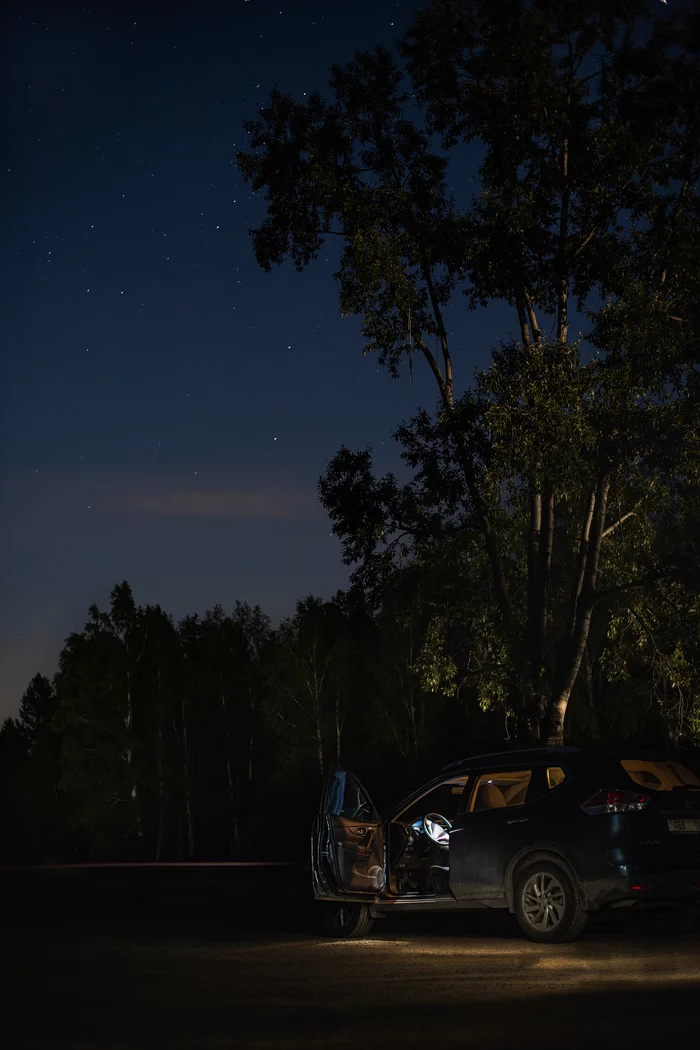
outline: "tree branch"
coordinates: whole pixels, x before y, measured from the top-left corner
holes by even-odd
[[[534,611],[535,615],[534,628],[535,651],[533,655],[537,663],[538,676],[542,668],[548,625],[548,604],[550,575],[554,530],[554,488],[549,482],[546,486],[543,507],[541,531],[537,556],[535,599]]]
[[[448,397],[447,386],[439,366],[433,354],[421,336],[417,337],[417,344],[426,359],[432,370],[438,385],[443,402],[447,408],[450,404]]]
[[[596,593],[594,600],[595,605],[605,602],[627,591],[643,587],[647,587],[656,582],[660,578],[661,573],[657,571],[653,571],[644,576],[628,582],[610,587]]]
[[[609,468],[605,466],[597,481],[594,499],[593,521],[589,529],[584,575],[577,604],[576,617],[569,645],[564,648],[555,679],[556,683],[549,713],[549,723],[547,737],[549,743],[560,743],[569,699],[580,669],[589,634],[595,600],[595,587],[611,478]]]
[[[529,319],[532,336],[537,347],[542,347],[542,334],[537,319],[532,298],[526,290],[525,295],[525,303]]]
[[[452,366],[446,331],[440,307],[428,264],[423,264],[423,275],[428,291],[440,339],[443,356],[445,372],[444,377],[444,392],[443,396],[446,400],[449,407],[453,406],[453,387]]]
[[[568,306],[569,278],[567,268],[567,245],[569,218],[570,186],[569,177],[569,128],[572,84],[573,76],[573,59],[571,43],[569,40],[570,85],[567,97],[567,107],[564,119],[565,126],[559,158],[559,165],[561,184],[561,197],[559,222],[558,265],[557,313],[557,340],[565,342],[568,334]]]
[[[570,604],[570,634],[573,634],[577,613],[578,603],[584,578],[590,534],[590,530],[594,512],[596,495],[595,490],[590,491],[588,503],[584,517],[580,537],[576,573]]]
[[[635,515],[636,511],[630,511],[621,516],[618,520],[604,530],[601,538],[604,539],[626,520]]]
[[[534,620],[534,600],[538,554],[540,541],[542,502],[540,491],[533,491],[531,495],[530,510],[530,533],[528,539],[528,584],[529,584],[531,616]]]
[[[477,483],[472,459],[464,433],[455,427],[453,433],[466,483],[474,508],[478,524],[483,536],[492,571],[492,576],[496,592],[496,598],[506,630],[510,630],[512,623],[512,613],[505,567],[491,520]]]
[[[529,347],[531,344],[529,327],[527,321],[525,303],[523,297],[516,293],[515,297],[515,301],[521,333],[521,340],[524,347]]]

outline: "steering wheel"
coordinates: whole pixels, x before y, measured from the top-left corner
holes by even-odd
[[[369,802],[365,799],[358,807],[354,813],[352,819],[356,820],[371,819],[372,815],[372,810]]]
[[[423,830],[428,837],[437,844],[447,846],[449,839],[449,834],[452,824],[443,816],[436,813],[429,813],[423,817]]]

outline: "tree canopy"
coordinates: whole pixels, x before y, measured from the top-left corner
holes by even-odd
[[[289,256],[300,270],[311,262],[329,236],[340,238],[339,307],[361,318],[365,353],[374,352],[394,376],[420,354],[436,381],[437,406],[400,425],[395,435],[414,479],[374,478],[369,451],[340,450],[320,482],[320,492],[359,584],[379,594],[393,573],[449,559],[463,596],[432,590],[430,643],[418,660],[437,689],[458,683],[459,663],[445,650],[445,631],[459,624],[468,629],[461,664],[485,665],[472,636],[481,636],[490,655],[482,689],[484,704],[501,703],[518,736],[562,741],[567,709],[589,651],[594,619],[610,621],[606,644],[616,644],[617,618],[674,581],[681,605],[689,615],[693,601],[668,552],[680,544],[688,507],[697,501],[698,383],[698,187],[700,126],[697,12],[652,14],[644,2],[435,0],[419,13],[394,54],[380,47],[331,70],[328,94],[297,101],[277,89],[248,129],[251,148],[238,154],[243,175],[267,200],[267,216],[252,236],[257,260],[266,270]],[[475,309],[497,299],[511,307],[517,316],[519,341],[493,339],[491,366],[474,379],[458,371],[450,330],[458,307]],[[572,309],[585,320],[586,333],[571,333]],[[466,179],[470,161],[478,168],[475,193]]]

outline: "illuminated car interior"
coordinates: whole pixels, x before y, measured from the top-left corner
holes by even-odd
[[[669,761],[658,761],[623,759],[621,764],[631,779],[648,790],[659,791],[671,791],[677,787],[700,787],[700,779],[679,762]]]
[[[389,849],[390,890],[397,895],[449,895],[449,859],[448,832],[457,815],[469,778],[465,776],[458,776],[448,780],[411,802],[389,825]],[[434,819],[426,818],[443,817],[444,826]]]
[[[520,771],[508,771],[496,774],[484,774],[478,778],[470,801],[469,812],[475,812],[523,804],[532,775],[532,770],[522,770]]]

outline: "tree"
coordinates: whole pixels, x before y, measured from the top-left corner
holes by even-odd
[[[48,726],[51,721],[55,707],[55,695],[52,684],[44,675],[38,674],[33,677],[21,699],[18,722],[20,730],[30,749],[35,745],[44,728]]]
[[[0,727],[0,819],[3,833],[0,839],[0,859],[6,862],[33,859],[36,844],[31,821],[31,808],[27,791],[30,761],[25,737],[16,718],[6,718]]]
[[[438,387],[437,412],[423,412],[397,434],[416,479],[401,487],[392,476],[376,481],[367,455],[341,451],[321,483],[321,494],[350,560],[378,567],[377,552],[425,559],[427,549],[465,531],[479,536],[489,575],[489,597],[477,619],[495,630],[506,706],[516,713],[518,735],[560,742],[596,611],[603,604],[650,591],[658,577],[660,521],[650,510],[645,485],[665,504],[674,502],[666,455],[697,443],[698,258],[698,14],[649,19],[647,4],[590,0],[537,4],[522,0],[433,0],[399,46],[413,92],[391,54],[380,48],[331,71],[329,102],[316,92],[301,104],[275,89],[257,121],[247,123],[251,149],[238,155],[243,176],[268,200],[267,217],[253,235],[256,258],[266,270],[289,255],[299,269],[311,262],[328,236],[339,236],[344,250],[338,277],[341,311],[361,315],[366,345],[395,376],[415,351],[425,359]],[[514,309],[521,339],[494,350],[493,365],[472,392],[457,389],[445,309],[459,291],[471,309],[499,299]],[[471,200],[457,201],[452,189],[460,168],[449,166],[466,146],[481,149],[480,190]],[[641,575],[617,574],[622,562],[605,551],[627,521]],[[571,299],[589,320],[588,349],[570,335]]]
[[[346,714],[348,655],[348,616],[339,598],[326,602],[310,595],[297,603],[295,616],[284,620],[276,633],[274,650],[271,654],[268,709],[271,723],[285,740],[292,744],[287,750],[287,762],[313,763],[322,777],[329,764],[341,765],[343,734]]]
[[[124,582],[113,588],[110,597],[110,611],[102,612],[93,605],[83,632],[70,635],[60,656],[56,685],[58,700],[55,722],[62,739],[61,784],[76,835],[99,851],[117,853],[136,844],[144,836],[139,783],[139,761],[142,744],[139,676],[148,638],[148,630],[142,611],[136,607],[129,584]]]
[[[230,857],[241,851],[242,839],[242,811],[251,800],[255,758],[255,737],[261,720],[262,678],[259,668],[260,656],[269,641],[270,623],[259,608],[236,602],[232,615],[226,615],[221,604],[206,613],[199,625],[200,676],[199,695],[211,711],[207,724],[210,734],[208,772],[209,776],[217,776],[217,759],[221,773],[221,782],[225,799],[224,816]]]
[[[250,847],[256,812],[264,792],[264,772],[257,769],[262,760],[274,767],[266,741],[262,738],[265,720],[263,664],[270,638],[270,622],[260,609],[237,601],[230,615],[218,604],[202,617],[188,615],[179,626],[182,655],[179,703],[172,720],[175,728],[188,856],[205,844],[210,853],[224,851],[232,858]]]
[[[183,853],[181,847],[183,815],[186,835],[186,855],[191,859],[195,850],[195,810],[193,786],[194,780],[192,750],[192,732],[194,721],[194,714],[198,713],[200,661],[200,618],[195,614],[184,619],[178,627],[182,653],[182,678],[179,691],[179,704],[173,715],[173,728],[178,741],[179,761],[181,772],[182,806],[179,823],[178,846],[178,854]]]
[[[138,693],[139,723],[139,785],[141,797],[141,812],[146,821],[143,831],[155,860],[161,860],[166,853],[175,853],[175,832],[181,788],[179,773],[180,766],[177,756],[176,721],[180,703],[180,689],[182,666],[180,639],[171,617],[158,605],[148,605],[138,610],[143,622],[145,646],[139,665]]]

